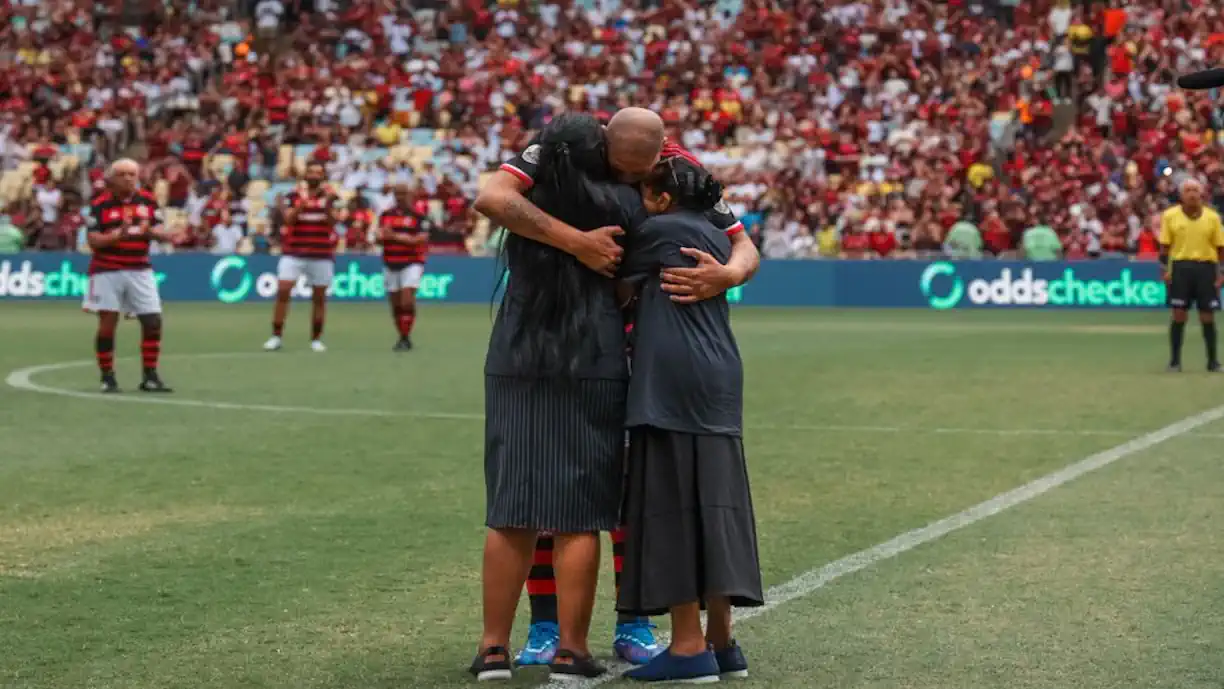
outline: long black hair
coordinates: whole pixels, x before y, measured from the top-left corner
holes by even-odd
[[[511,273],[507,297],[518,301],[521,312],[510,333],[511,357],[518,368],[553,377],[573,377],[595,340],[589,328],[605,307],[606,294],[612,294],[612,282],[583,266],[575,257],[549,246],[510,233],[503,245],[503,258]],[[538,158],[535,182],[527,197],[540,209],[578,229],[588,231],[614,222],[619,215],[607,160],[604,132],[597,120],[589,115],[561,114],[551,121],[524,155]]]
[[[656,194],[668,193],[673,201],[672,211],[681,208],[692,211],[703,212],[713,209],[722,199],[723,187],[709,172],[702,167],[686,159],[677,156],[665,160],[656,165],[643,184]]]

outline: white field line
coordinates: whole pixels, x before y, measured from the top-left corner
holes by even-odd
[[[7,386],[19,390],[87,400],[217,409],[222,410],[338,416],[404,417],[433,420],[483,420],[483,414],[476,413],[373,409],[367,408],[328,408],[267,404],[241,403],[187,399],[176,396],[150,396],[138,393],[114,395],[60,388],[35,382],[34,376],[50,372],[95,366],[96,361],[89,359],[38,365],[14,370],[4,379]],[[773,431],[805,431],[839,433],[932,434],[960,435],[1013,436],[1132,437],[1141,430],[1095,429],[992,428],[962,427],[910,427],[890,425],[796,424],[754,424],[749,424],[750,430]],[[203,354],[171,355],[177,358],[202,359],[283,356],[278,354],[240,352]],[[1224,433],[1197,433],[1195,437],[1224,438]]]
[[[747,620],[767,613],[784,604],[809,595],[837,580],[902,554],[1029,501],[1082,476],[1171,439],[1183,436],[1200,427],[1224,418],[1224,406],[1220,406],[1182,420],[1087,457],[1017,488],[1000,494],[965,510],[922,527],[901,534],[887,541],[803,573],[784,583],[770,588],[765,594],[766,603],[763,607],[746,609],[736,614],[736,621]],[[564,684],[573,689],[588,689],[616,679],[629,665],[618,661],[610,664],[608,673],[602,677]],[[551,684],[546,680],[538,685],[542,687]],[[659,643],[667,644],[666,638],[662,638]]]

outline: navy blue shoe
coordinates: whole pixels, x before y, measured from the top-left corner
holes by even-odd
[[[720,682],[719,667],[714,653],[710,650],[695,656],[674,656],[668,648],[644,665],[625,672],[622,676],[628,679],[645,682],[665,682],[699,684]]]
[[[725,678],[746,678],[748,674],[748,663],[744,654],[736,642],[733,639],[728,647],[720,651],[715,651],[715,655],[721,676]]]

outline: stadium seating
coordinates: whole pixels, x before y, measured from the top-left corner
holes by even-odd
[[[645,104],[662,113],[674,136],[724,179],[727,199],[771,258],[895,258],[935,254],[1015,256],[1027,227],[1049,224],[1063,237],[1068,258],[1134,253],[1139,238],[1185,176],[1204,176],[1224,190],[1224,166],[1214,132],[1224,115],[1208,97],[1169,90],[1172,73],[1212,63],[1224,44],[1208,31],[1214,10],[1205,2],[1171,24],[1157,0],[1105,4],[983,2],[979,3],[723,0],[697,5],[671,0],[584,0],[570,5],[499,0],[389,13],[390,3],[348,0],[324,17],[306,17],[289,2],[273,40],[256,39],[249,3],[201,0],[189,15],[112,16],[86,26],[63,20],[86,5],[68,1],[6,7],[4,13],[24,16],[40,47],[18,50],[2,112],[0,200],[26,222],[32,247],[39,232],[38,186],[51,183],[86,199],[98,182],[97,170],[122,154],[140,158],[160,203],[170,205],[172,192],[189,196],[174,221],[195,228],[201,181],[225,181],[245,198],[246,230],[275,252],[274,206],[311,159],[327,158],[333,184],[347,202],[361,194],[378,208],[394,180],[410,180],[431,198],[431,214],[474,253],[485,251],[489,223],[472,212],[448,218],[444,193],[473,196],[491,169],[525,143],[532,129],[564,107],[606,114],[626,104]],[[960,222],[979,232],[980,246],[944,246],[949,229]],[[341,26],[350,37],[334,47],[318,40],[316,27]],[[191,174],[191,188],[172,191],[171,168]],[[37,75],[68,73],[81,76],[38,81]],[[453,179],[459,191],[438,189],[443,178]]]

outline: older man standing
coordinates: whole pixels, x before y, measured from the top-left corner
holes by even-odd
[[[91,201],[88,222],[87,241],[93,252],[89,268],[89,288],[83,304],[85,310],[97,314],[98,322],[95,340],[95,349],[104,394],[120,392],[113,368],[115,334],[121,313],[136,314],[141,326],[141,350],[143,377],[138,389],[152,393],[167,393],[172,391],[160,378],[158,371],[162,334],[162,307],[156,279],[148,256],[152,240],[173,241],[175,234],[161,227],[161,218],[157,203],[152,194],[138,187],[139,165],[131,159],[121,159],[112,164],[107,173],[107,189]]]
[[[1224,255],[1224,230],[1219,213],[1203,205],[1203,185],[1195,179],[1187,179],[1180,185],[1180,204],[1167,209],[1161,216],[1160,247],[1160,260],[1165,269],[1165,279],[1168,289],[1168,301],[1173,313],[1170,328],[1170,361],[1168,367],[1171,372],[1181,371],[1181,350],[1189,307],[1197,307],[1206,348],[1208,372],[1221,372],[1217,351],[1217,332],[1213,313],[1220,308],[1220,289],[1224,284],[1224,275],[1221,271],[1221,259]]]

